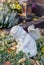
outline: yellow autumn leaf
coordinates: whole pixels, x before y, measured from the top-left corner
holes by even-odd
[[[44,52],[44,45],[41,50],[42,52],[43,54]]]
[[[33,18],[34,21],[37,21],[39,19],[37,18]]]
[[[21,5],[17,3],[15,5],[16,9],[20,10],[21,9],[22,9]]]

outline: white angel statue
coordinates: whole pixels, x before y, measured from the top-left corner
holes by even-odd
[[[35,40],[24,30],[21,26],[17,25],[15,26],[11,29],[10,34],[13,35],[13,36],[17,42],[18,43],[17,46],[17,52],[21,51],[21,50],[25,53],[30,53],[30,57],[32,57],[36,55],[37,53],[37,49]]]

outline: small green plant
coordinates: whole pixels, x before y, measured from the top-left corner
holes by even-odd
[[[37,45],[37,50],[38,52],[36,57],[34,58],[39,61],[41,62],[39,63],[44,63],[44,37],[39,38],[37,41],[36,39]]]

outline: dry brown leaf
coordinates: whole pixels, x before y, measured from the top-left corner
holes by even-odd
[[[19,64],[26,61],[26,58],[24,57],[25,58],[21,58],[18,62],[18,64]]]
[[[11,65],[9,61],[7,61],[2,65]]]
[[[34,65],[38,65],[35,60],[31,59],[31,64]]]

